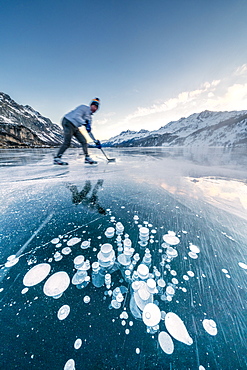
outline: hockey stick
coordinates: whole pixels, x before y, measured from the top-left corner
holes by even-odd
[[[105,153],[101,147],[101,150],[104,155],[108,161],[109,162],[114,162],[117,160],[114,158],[108,158],[106,154]]]

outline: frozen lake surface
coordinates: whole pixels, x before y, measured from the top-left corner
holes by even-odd
[[[87,370],[92,369],[202,370],[207,369],[241,370],[247,368],[247,164],[246,149],[213,149],[202,151],[183,149],[133,148],[129,149],[106,149],[107,156],[116,158],[116,163],[107,163],[99,151],[90,150],[99,163],[97,167],[86,167],[78,150],[70,149],[65,157],[70,165],[65,167],[52,165],[53,150],[44,149],[26,150],[0,150],[1,191],[0,214],[0,314],[1,320],[0,369],[67,369]]]

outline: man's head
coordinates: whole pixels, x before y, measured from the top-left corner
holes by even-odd
[[[100,99],[99,98],[95,98],[91,101],[90,106],[92,113],[96,112],[99,108],[100,103]]]

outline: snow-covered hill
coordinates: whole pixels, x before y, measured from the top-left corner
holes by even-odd
[[[177,121],[173,121],[162,127],[158,130],[152,131],[141,130],[139,132],[127,130],[103,143],[106,146],[114,146],[118,147],[127,146],[198,146],[236,146],[247,145],[247,111],[216,112],[208,111],[193,114],[186,118],[182,118]]]
[[[63,140],[63,134],[62,130],[58,125],[51,122],[50,119],[44,117],[38,112],[33,109],[28,105],[24,106],[20,105],[11,99],[9,95],[0,92],[0,147],[23,146],[53,146],[60,145]]]

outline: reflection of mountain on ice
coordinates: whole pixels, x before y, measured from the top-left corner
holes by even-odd
[[[177,121],[173,121],[157,130],[152,131],[142,130],[138,132],[127,130],[103,143],[106,146],[126,146],[130,147],[137,146],[195,146],[202,147],[213,146],[220,147],[240,145],[246,145],[247,141],[247,111],[217,112],[206,111],[193,114],[186,118],[182,118]]]

